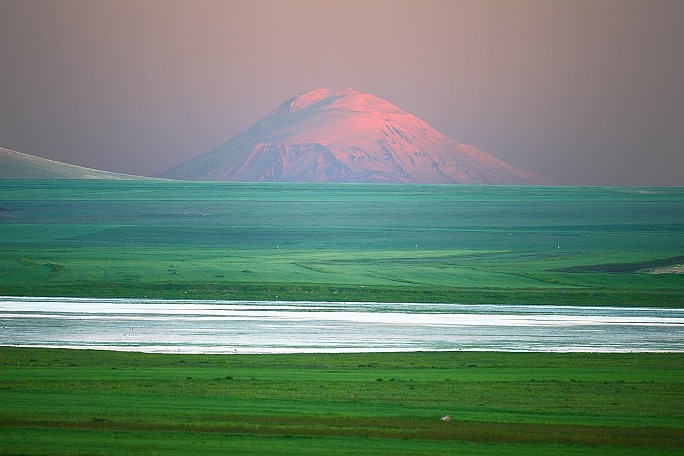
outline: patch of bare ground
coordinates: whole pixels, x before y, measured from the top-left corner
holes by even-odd
[[[649,274],[684,274],[684,264],[677,264],[674,265],[663,267],[652,268],[640,271]]]

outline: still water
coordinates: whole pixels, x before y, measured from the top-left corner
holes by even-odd
[[[413,304],[250,301],[208,301],[0,297],[0,345],[81,348],[169,353],[230,353],[367,352],[460,350],[570,352],[684,352],[684,309],[503,305]]]

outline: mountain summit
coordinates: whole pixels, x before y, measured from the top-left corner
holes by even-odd
[[[164,173],[163,177],[192,180],[260,181],[333,182],[442,183],[489,184],[545,184],[544,179],[505,163],[497,158],[472,146],[463,145],[445,136],[420,119],[375,96],[348,89],[337,91],[318,89],[291,98],[251,127],[216,149],[177,166]]]

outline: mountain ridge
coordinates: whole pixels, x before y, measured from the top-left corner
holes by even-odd
[[[174,167],[161,175],[166,178],[192,180],[265,181],[428,183],[504,184],[551,184],[547,180],[509,164],[473,146],[464,145],[447,137],[419,118],[378,97],[351,89],[338,90],[318,89],[291,97],[250,127],[217,148]]]
[[[122,180],[153,179],[148,177],[130,175],[99,170],[65,163],[23,153],[0,147],[0,179],[99,179]]]

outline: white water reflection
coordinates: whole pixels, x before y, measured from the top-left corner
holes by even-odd
[[[373,352],[457,350],[588,352],[684,351],[684,309],[553,306],[356,303],[215,301],[46,298],[0,297],[0,345],[82,348],[154,352],[209,353]]]

